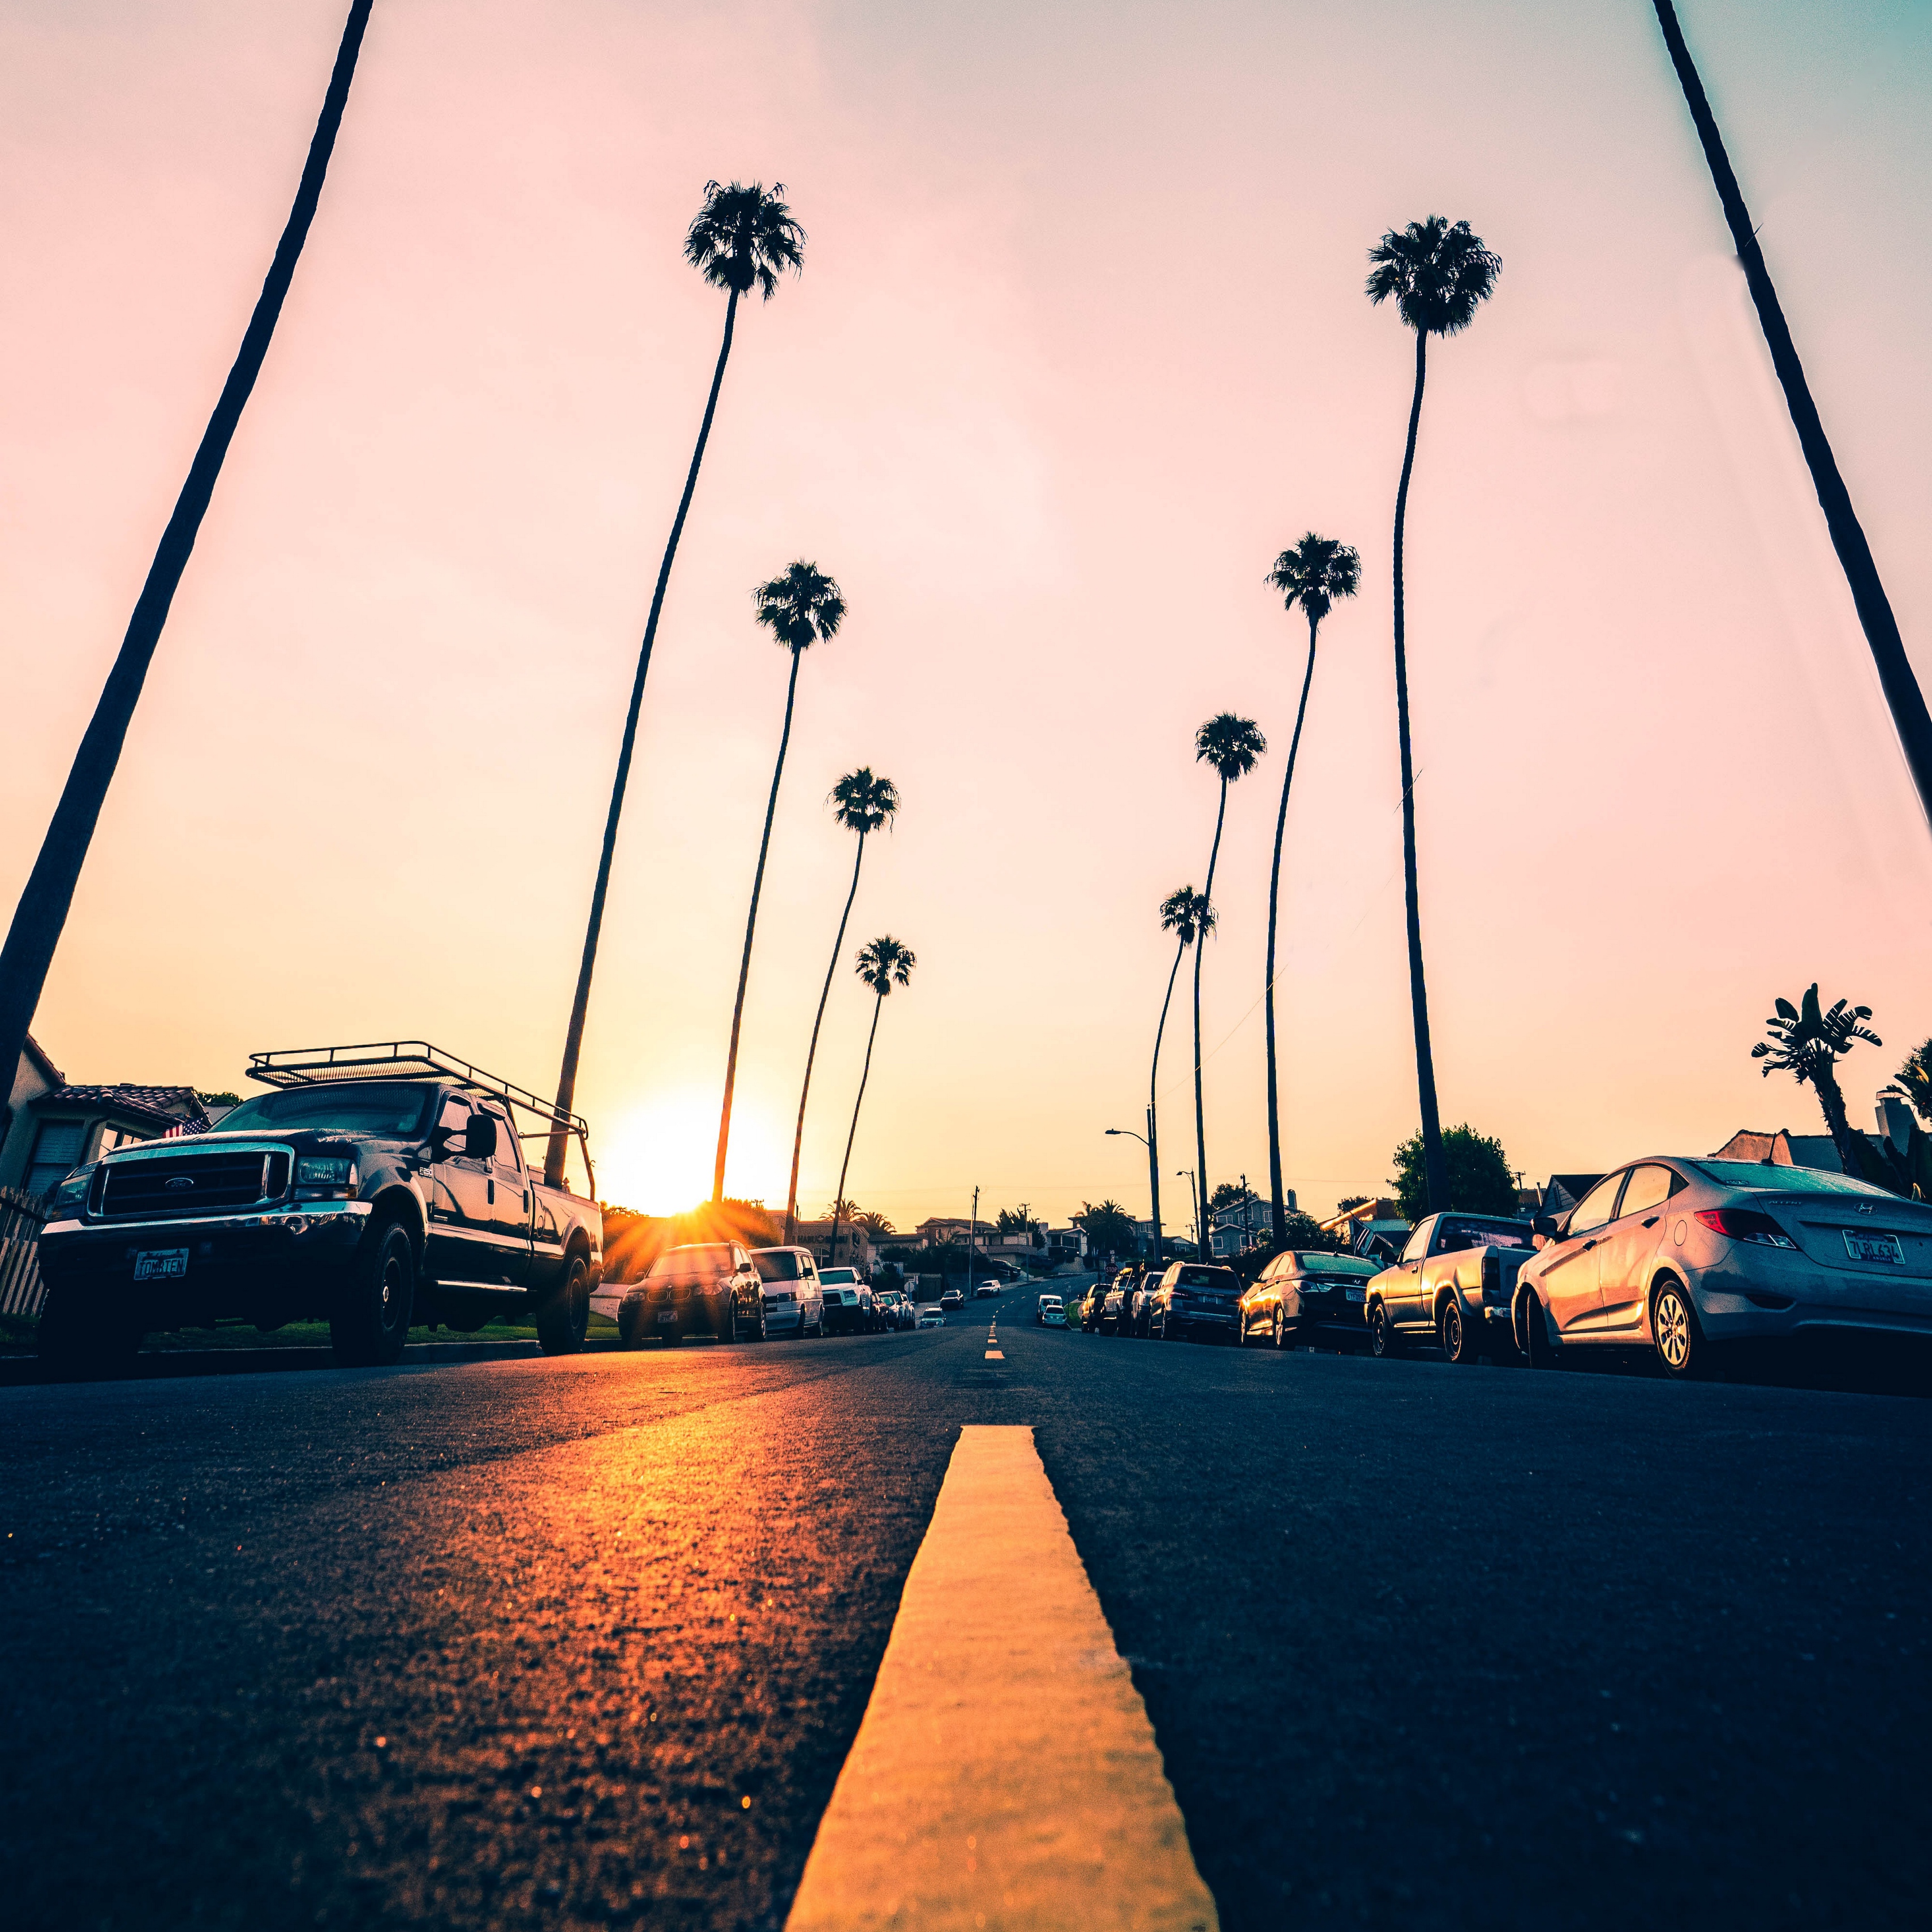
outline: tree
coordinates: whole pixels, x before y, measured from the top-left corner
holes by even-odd
[[[17,1067],[154,654],[234,436],[260,372],[317,207],[359,56],[373,0],[352,0],[329,82],[288,218],[240,345],[162,535],[118,653],[76,753],[0,952],[0,1066]]]
[[[854,967],[858,975],[874,992],[875,1003],[862,1070],[835,1200],[832,1252],[836,1253],[838,1232],[838,1204],[842,1202],[851,1151],[866,1085],[880,1011],[894,985],[905,988],[916,962],[912,951],[890,935],[882,935],[860,949]]]
[[[1882,1092],[1906,1100],[1922,1121],[1932,1126],[1932,1039],[1929,1039],[1910,1054],[1892,1083]]]
[[[1672,0],[1654,0],[1660,26],[1700,140],[1835,550],[1845,573],[1923,810],[1932,817],[1932,721],[1869,547],[1825,431],[1719,129],[1682,32]]]
[[[1343,1244],[1324,1230],[1312,1216],[1298,1210],[1292,1210],[1285,1217],[1285,1238],[1279,1245],[1282,1247],[1321,1251],[1339,1251]]]
[[[1363,1196],[1348,1196],[1342,1198],[1336,1202],[1336,1213],[1340,1214],[1346,1213],[1358,1207],[1370,1204],[1372,1197]]]
[[[867,839],[871,833],[890,824],[899,807],[899,796],[891,780],[875,776],[868,767],[862,767],[839,778],[830,792],[836,822],[857,835],[858,842],[850,885],[844,905],[810,1040],[796,1125],[785,1220],[787,1244],[796,1239],[796,1202],[803,1130],[817,1044],[857,888]]]
[[[1030,1235],[1034,1231],[1034,1225],[1030,1204],[1022,1202],[1016,1208],[998,1210],[995,1225],[998,1231],[1002,1233],[1024,1233]]]
[[[1412,1222],[1432,1212],[1452,1209],[1472,1214],[1514,1215],[1519,1207],[1514,1172],[1500,1141],[1480,1135],[1466,1123],[1448,1130],[1442,1138],[1447,1172],[1447,1187],[1438,1195],[1429,1180],[1425,1142],[1420,1132],[1401,1144],[1394,1152],[1396,1172],[1392,1181],[1402,1216]]]
[[[1266,748],[1266,740],[1254,722],[1225,712],[1216,715],[1198,729],[1195,740],[1196,759],[1210,764],[1220,780],[1216,823],[1202,900],[1210,907],[1228,785],[1250,771]],[[1196,946],[1192,973],[1193,1002],[1194,1090],[1197,1158],[1196,1207],[1198,1237],[1204,1248],[1208,1244],[1210,1220],[1207,1203],[1209,1184],[1204,1142],[1201,998],[1204,946]]]
[[[619,756],[558,1084],[556,1111],[567,1118],[572,1111],[592,978],[644,692],[668,580],[695,488],[732,345],[737,303],[755,286],[769,302],[783,272],[800,272],[806,236],[784,200],[784,184],[722,186],[714,180],[706,184],[704,203],[686,233],[683,255],[709,285],[728,292],[723,336],[692,462],[664,554],[645,627]],[[562,1186],[568,1136],[560,1125],[549,1138],[544,1166],[547,1185]]]
[[[875,1240],[896,1234],[897,1231],[889,1218],[879,1210],[860,1210],[854,1209],[849,1210],[850,1218],[855,1224],[864,1226]]]
[[[1765,1023],[1771,1038],[1753,1046],[1751,1058],[1764,1060],[1763,1074],[1787,1071],[1800,1083],[1810,1085],[1820,1106],[1845,1174],[1867,1179],[1866,1146],[1850,1125],[1835,1072],[1836,1063],[1859,1040],[1881,1046],[1879,1036],[1861,1023],[1871,1017],[1871,1009],[1838,1000],[1828,1010],[1822,1010],[1815,982],[1804,993],[1799,1006],[1777,998],[1774,1015]]]
[[[1168,895],[1158,908],[1162,929],[1177,934],[1177,950],[1164,998],[1154,1049],[1148,1114],[1150,1192],[1150,1214],[1155,1260],[1160,1260],[1162,1254],[1159,1184],[1160,1177],[1157,1126],[1158,1066],[1166,1022],[1180,964],[1186,949],[1202,935],[1214,930],[1216,917],[1204,897],[1187,884]]]
[[[1085,1232],[1090,1249],[1096,1254],[1125,1252],[1137,1244],[1138,1233],[1131,1217],[1119,1204],[1110,1198],[1097,1204],[1083,1202],[1081,1210],[1072,1217],[1072,1224]]]
[[[1360,556],[1353,548],[1310,532],[1279,555],[1265,581],[1283,596],[1284,608],[1292,611],[1298,603],[1308,622],[1309,642],[1305,671],[1282,791],[1274,845],[1269,893],[1264,986],[1267,1107],[1272,1196],[1271,1234],[1277,1248],[1287,1244],[1286,1200],[1279,1111],[1275,1001],[1276,955],[1280,870],[1288,801],[1315,665],[1318,627],[1338,599],[1357,594],[1360,580]]]
[[[1218,1184],[1214,1190],[1209,1204],[1210,1210],[1218,1212],[1226,1208],[1259,1201],[1260,1197],[1252,1187],[1243,1182],[1228,1181]]]
[[[722,1199],[741,1027],[759,904],[778,796],[792,725],[797,676],[802,656],[814,642],[827,642],[839,628],[847,609],[837,584],[812,563],[800,559],[754,592],[755,620],[767,627],[789,653],[790,665],[784,720],[754,879],[734,1003],[714,1172],[713,1201]]]
[[[214,1106],[232,1108],[240,1104],[241,1096],[235,1092],[226,1090],[208,1091],[196,1090],[196,1100],[205,1107]]]
[[[1437,1103],[1424,970],[1417,872],[1413,773],[1406,668],[1403,562],[1403,531],[1424,389],[1426,343],[1432,334],[1449,336],[1465,329],[1494,287],[1502,264],[1462,220],[1452,224],[1433,214],[1400,232],[1389,230],[1369,254],[1372,265],[1366,291],[1373,304],[1393,297],[1402,320],[1415,334],[1415,380],[1394,524],[1394,634],[1403,838],[1406,904],[1412,1010],[1428,1200],[1435,1208],[1449,1204],[1450,1190]]]

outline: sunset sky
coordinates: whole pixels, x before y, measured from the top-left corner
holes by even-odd
[[[1054,1219],[1112,1195],[1148,1206],[1138,1130],[1170,950],[1155,908],[1174,886],[1202,882],[1215,784],[1192,760],[1195,728],[1231,708],[1258,719],[1270,753],[1234,788],[1205,966],[1208,1151],[1214,1180],[1267,1174],[1260,1004],[1269,843],[1302,662],[1303,626],[1262,586],[1274,555],[1311,526],[1360,548],[1363,593],[1326,630],[1290,817],[1280,1002],[1288,1184],[1314,1209],[1383,1185],[1417,1118],[1404,945],[1391,655],[1390,522],[1412,370],[1412,341],[1361,293],[1366,249],[1382,230],[1432,212],[1467,219],[1502,256],[1498,293],[1466,334],[1434,352],[1411,511],[1408,579],[1425,940],[1444,1120],[1496,1134],[1540,1179],[1652,1151],[1708,1151],[1742,1126],[1820,1130],[1808,1095],[1748,1058],[1773,998],[1813,981],[1874,1008],[1882,1050],[1860,1048],[1844,1075],[1856,1123],[1904,1051],[1932,1032],[1932,854],[1648,0],[668,6],[646,0],[377,0],[330,182],[153,670],[35,1025],[70,1077],[236,1087],[253,1048],[422,1036],[544,1089],[554,1082],[638,638],[716,352],[723,300],[679,252],[708,178],[781,180],[809,235],[803,274],[742,319],[664,611],[585,1040],[579,1101],[601,1153],[600,1192],[656,1210],[707,1192],[742,924],[785,690],[784,654],[752,621],[751,586],[796,556],[843,586],[844,628],[808,656],[767,880],[739,1077],[730,1190],[782,1204],[806,1040],[850,867],[824,800],[860,763],[892,776],[900,822],[872,842],[815,1081],[804,1204],[831,1198],[870,1014],[848,956],[889,932],[916,951],[912,986],[886,1004],[848,1191],[905,1226],[1024,1198]],[[341,27],[345,0],[0,0],[0,898],[10,914],[283,225]],[[1932,10],[1924,4],[1682,0],[1688,30],[1907,644],[1932,674]],[[1188,1034],[1178,992],[1162,1070],[1164,1165],[1192,1167]]]

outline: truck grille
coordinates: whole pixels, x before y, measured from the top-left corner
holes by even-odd
[[[107,1166],[99,1212],[106,1220],[195,1216],[256,1205],[286,1191],[289,1164],[287,1154],[238,1151],[185,1153],[175,1157],[152,1157]]]

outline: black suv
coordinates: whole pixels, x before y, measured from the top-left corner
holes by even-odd
[[[1204,1332],[1220,1333],[1232,1341],[1237,1335],[1244,1284],[1233,1268],[1207,1264],[1176,1262],[1166,1268],[1153,1294],[1148,1315],[1149,1333],[1160,1340],[1184,1339]]]

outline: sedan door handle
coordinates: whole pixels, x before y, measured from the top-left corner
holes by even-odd
[[[1660,1216],[1653,1216],[1646,1220],[1642,1225],[1646,1228],[1654,1227],[1662,1218]]]

